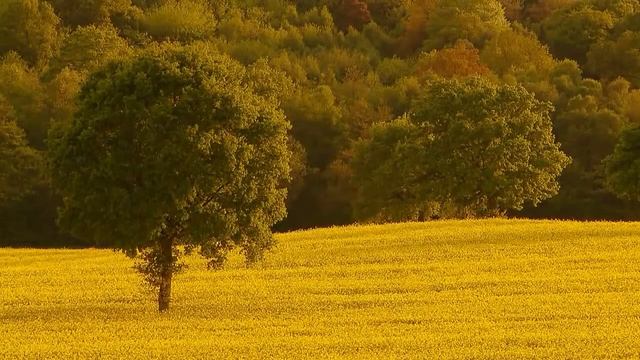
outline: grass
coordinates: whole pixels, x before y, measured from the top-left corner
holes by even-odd
[[[190,268],[175,280],[173,308],[169,314],[157,315],[152,295],[145,293],[129,259],[117,253],[103,250],[30,250],[0,249],[0,358],[49,359],[100,358],[104,359],[203,358],[477,358],[640,358],[640,223],[589,223],[511,220],[451,221],[323,229],[278,235],[279,245],[257,268],[244,269],[240,258],[233,257],[224,271],[212,272],[204,270],[204,262],[195,257],[188,259]]]

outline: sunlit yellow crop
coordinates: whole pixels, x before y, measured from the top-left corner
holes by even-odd
[[[258,266],[247,270],[239,257],[233,257],[225,270],[210,273],[196,256],[188,259],[190,267],[175,279],[173,308],[166,314],[158,315],[152,294],[146,292],[129,259],[110,250],[32,250],[0,249],[0,358],[47,359],[78,359],[359,358],[496,358],[500,359],[542,358],[640,358],[640,223],[594,223],[500,220],[483,221],[451,221],[324,229],[278,235],[279,246]]]

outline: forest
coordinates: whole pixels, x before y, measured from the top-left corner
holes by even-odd
[[[636,127],[640,126],[640,0],[130,0],[5,0],[0,3],[0,246],[90,246],[95,244],[60,229],[58,219],[64,177],[51,171],[57,141],[74,126],[74,115],[92,108],[77,109],[90,95],[77,96],[85,86],[93,85],[110,63],[152,52],[161,47],[186,47],[248,74],[236,82],[250,81],[252,89],[280,109],[290,124],[286,139],[290,175],[287,181],[286,216],[273,227],[279,231],[353,223],[500,216],[588,220],[634,220],[640,215],[639,196],[616,196],[616,184],[627,180],[606,174],[617,170],[612,157],[617,145],[630,149],[640,141]],[[472,123],[457,128],[454,123],[461,116]]]

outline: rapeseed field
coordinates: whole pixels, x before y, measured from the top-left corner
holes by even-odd
[[[145,290],[129,259],[110,250],[42,250],[0,249],[0,359],[89,359],[348,358],[452,358],[456,359],[599,358],[640,358],[640,223],[593,223],[509,220],[481,221],[452,221],[331,228],[277,235],[278,245],[259,266],[247,269],[239,256],[234,256],[223,271],[209,272],[199,257],[188,258],[189,269],[175,278],[173,308],[166,314],[157,313],[154,297]]]

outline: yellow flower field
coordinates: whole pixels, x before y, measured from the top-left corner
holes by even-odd
[[[0,359],[119,359],[316,358],[489,358],[493,359],[554,358],[640,358],[640,223],[590,223],[511,220],[483,221],[449,221],[324,229],[278,235],[279,245],[256,268],[246,269],[238,256],[233,256],[225,270],[210,273],[198,257],[188,259],[190,268],[175,278],[173,307],[168,314],[157,314],[153,295],[146,292],[128,257],[108,250],[40,250],[0,249]]]

